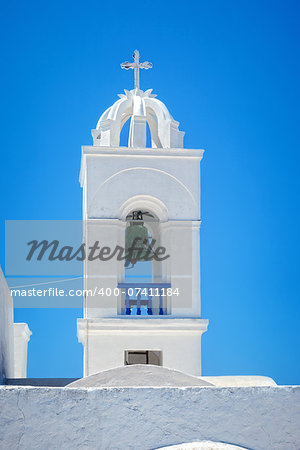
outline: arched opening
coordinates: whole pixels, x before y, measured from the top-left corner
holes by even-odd
[[[128,145],[129,137],[130,125],[131,121],[131,117],[128,117],[126,121],[124,123],[120,131],[119,146],[123,146],[127,147]]]
[[[159,138],[158,133],[158,118],[156,114],[152,108],[146,106],[146,110],[147,124],[149,124],[150,131],[151,135],[151,146],[155,148],[161,148],[162,144]]]
[[[147,316],[168,314],[167,295],[167,289],[171,287],[170,283],[161,282],[162,276],[162,267],[160,258],[157,255],[157,250],[160,245],[160,223],[158,217],[147,208],[131,210],[126,216],[125,240],[124,283],[120,283],[119,287],[125,288],[124,293],[121,310],[122,314]]]
[[[158,218],[150,211],[144,209],[142,210],[135,210],[129,213],[126,218],[125,241],[125,252],[127,255],[127,259],[125,259],[125,279],[131,278],[138,282],[138,278],[142,278],[146,281],[152,281],[153,271],[153,264],[155,245],[159,239],[159,232],[158,228],[159,222]]]
[[[129,145],[129,139],[132,116],[128,116],[130,117],[125,117],[123,125],[121,127],[119,141],[119,146],[128,147]],[[152,148],[152,129],[153,127],[151,125],[147,120],[146,125],[146,148]]]
[[[146,148],[152,148],[152,139],[150,127],[147,121],[146,124]]]

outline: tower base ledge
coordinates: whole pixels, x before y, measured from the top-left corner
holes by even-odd
[[[209,321],[207,319],[193,318],[177,318],[163,319],[157,318],[145,319],[140,317],[138,318],[104,318],[82,319],[77,319],[77,334],[79,342],[81,342],[85,346],[86,336],[95,334],[100,335],[106,335],[115,334],[119,335],[124,334],[128,335],[129,333],[141,335],[151,333],[152,335],[165,333],[170,334],[197,334],[201,336],[207,329]]]

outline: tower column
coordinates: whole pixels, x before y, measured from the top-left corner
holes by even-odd
[[[146,146],[146,116],[141,116],[133,115],[131,119],[129,137],[129,147],[145,148]]]

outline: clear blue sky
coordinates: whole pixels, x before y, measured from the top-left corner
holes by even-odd
[[[203,317],[210,319],[209,331],[203,337],[203,375],[255,374],[271,376],[280,384],[300,384],[299,331],[299,75],[299,20],[300,6],[298,1],[148,1],[116,2],[55,0],[51,2],[2,2],[1,9],[1,177],[1,264],[4,268],[4,219],[81,219],[81,191],[78,180],[80,161],[80,145],[92,143],[90,132],[102,112],[115,101],[124,88],[132,88],[133,73],[120,70],[120,63],[130,58],[134,49],[139,48],[143,58],[153,62],[154,68],[141,74],[141,88],[153,88],[186,132],[185,147],[206,149],[202,164],[202,207],[201,252],[202,306]],[[81,310],[51,310],[17,309],[15,313],[15,321],[27,321],[33,333],[29,346],[28,375],[38,377],[80,377],[82,373],[82,349],[76,338],[76,318],[81,316]]]

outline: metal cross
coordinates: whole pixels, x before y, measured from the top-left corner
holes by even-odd
[[[142,63],[138,60],[140,60],[140,54],[138,50],[135,50],[133,54],[134,62],[131,63],[127,61],[121,64],[121,68],[126,70],[130,69],[134,69],[134,75],[135,89],[139,89],[139,69],[146,69],[152,68],[153,64],[147,61],[146,61]]]

